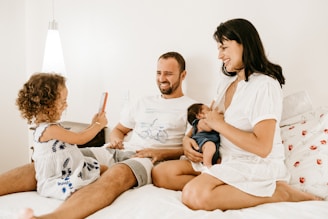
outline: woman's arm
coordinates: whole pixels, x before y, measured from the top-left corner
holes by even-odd
[[[237,146],[247,151],[255,154],[261,157],[265,157],[268,156],[272,149],[273,142],[276,124],[276,120],[272,119],[263,120],[257,123],[254,127],[252,132],[243,131],[225,122],[223,114],[219,113],[215,109],[207,114],[206,123],[212,128],[230,141]]]

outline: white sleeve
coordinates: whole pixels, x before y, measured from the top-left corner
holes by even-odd
[[[281,119],[282,107],[283,97],[282,90],[278,81],[274,79],[270,78],[270,80],[262,81],[259,88],[255,91],[256,93],[248,108],[248,113],[251,125],[253,126],[259,122],[266,119],[275,119],[279,124]]]

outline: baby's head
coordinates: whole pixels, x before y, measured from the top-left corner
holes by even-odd
[[[188,107],[188,111],[187,109],[188,115],[188,120],[189,124],[193,124],[191,123],[196,119],[201,119],[205,118],[207,112],[210,111],[210,108],[204,104],[200,103],[195,103]]]

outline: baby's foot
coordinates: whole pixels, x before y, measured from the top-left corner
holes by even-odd
[[[208,168],[210,168],[212,165],[211,161],[206,162],[205,160],[203,163],[204,167],[205,166]]]
[[[31,219],[35,218],[34,215],[34,211],[32,209],[28,208],[23,210],[19,213],[18,218],[19,219]]]

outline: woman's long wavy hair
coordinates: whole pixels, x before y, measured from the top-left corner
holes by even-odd
[[[222,44],[226,40],[233,40],[242,45],[243,47],[243,51],[242,60],[244,65],[246,81],[247,81],[250,75],[255,72],[264,74],[278,80],[281,86],[285,83],[285,79],[283,75],[281,66],[273,63],[268,60],[265,54],[264,48],[262,42],[258,33],[255,27],[248,21],[244,19],[232,19],[220,24],[217,28],[214,34],[214,38],[217,42]],[[223,63],[222,68],[223,73],[229,76],[234,76],[238,73],[234,72],[227,72]]]

